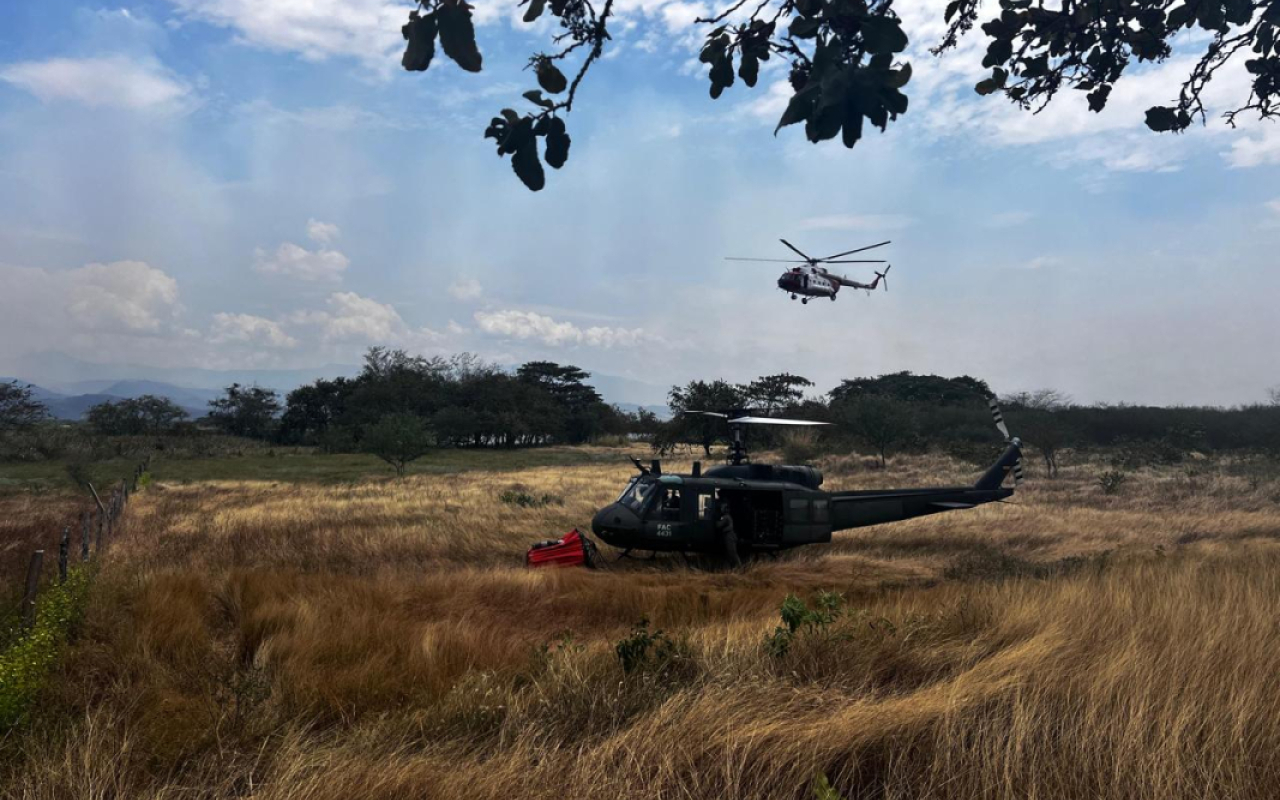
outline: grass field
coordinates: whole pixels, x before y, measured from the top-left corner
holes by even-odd
[[[519,456],[451,454],[399,482],[339,456],[262,456],[220,463],[155,462],[156,482],[137,497],[95,583],[87,617],[43,695],[35,722],[2,741],[1,786],[6,797],[503,798],[810,798],[820,774],[844,797],[1141,798],[1272,797],[1280,780],[1280,626],[1280,480],[1258,462],[1223,460],[1139,471],[1113,496],[1096,485],[1103,465],[1076,459],[1057,481],[1030,481],[1015,502],[841,534],[833,542],[732,571],[691,568],[678,558],[615,562],[600,570],[526,571],[521,560],[529,543],[589,522],[593,509],[613,499],[631,472],[617,450],[559,450]],[[849,456],[825,461],[829,489],[971,481],[975,470],[939,456],[901,457],[882,473]],[[830,611],[780,638],[779,608],[789,593]],[[11,517],[63,496],[53,488],[0,495],[0,513]],[[564,499],[536,509],[497,502],[507,489]]]

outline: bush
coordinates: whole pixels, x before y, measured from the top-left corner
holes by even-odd
[[[812,437],[796,435],[788,438],[782,445],[781,452],[785,463],[795,465],[802,465],[812,463],[820,454],[819,449]]]
[[[617,643],[615,652],[624,672],[628,674],[643,671],[662,674],[668,672],[678,660],[687,655],[677,643],[671,640],[661,629],[650,631],[648,618],[644,617],[633,626],[631,634]]]
[[[525,508],[540,508],[552,505],[562,506],[565,502],[563,497],[547,493],[540,496],[536,496],[522,490],[505,490],[499,496],[499,500],[504,503],[516,505]]]
[[[79,568],[70,574],[66,583],[51,585],[40,594],[35,626],[30,631],[11,631],[12,644],[0,654],[0,731],[8,730],[25,719],[27,711],[43,684],[82,609],[88,588],[88,570]]]
[[[765,647],[770,654],[780,658],[788,653],[796,637],[802,633],[821,634],[844,612],[844,597],[837,593],[823,591],[818,593],[812,609],[800,598],[792,594],[787,595],[780,607],[780,615],[783,625],[778,627],[770,634],[766,636]]]
[[[1105,495],[1113,495],[1117,494],[1128,479],[1128,474],[1119,470],[1107,470],[1100,474],[1097,480],[1100,487]]]

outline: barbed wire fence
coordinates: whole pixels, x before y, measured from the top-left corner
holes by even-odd
[[[150,454],[136,465],[130,478],[121,478],[104,500],[92,483],[87,484],[96,508],[81,513],[77,524],[64,524],[58,542],[56,553],[47,553],[43,547],[30,552],[20,602],[0,610],[0,651],[19,640],[35,626],[39,609],[40,595],[50,584],[44,580],[46,570],[56,569],[56,575],[46,576],[60,584],[64,584],[75,565],[87,566],[101,559],[113,541],[130,500],[140,487],[140,482],[149,471],[151,458]],[[78,527],[78,537],[72,533]]]

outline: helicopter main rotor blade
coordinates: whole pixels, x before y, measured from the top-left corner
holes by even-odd
[[[827,425],[831,423],[806,420],[798,420],[756,417],[746,416],[748,417],[736,417],[729,420],[731,424],[765,424],[782,425],[805,426],[818,426]]]
[[[808,256],[786,240],[784,239],[779,239],[783,244],[798,254],[807,262],[813,262],[817,260]]]
[[[807,263],[807,261],[803,261],[792,259],[780,259],[758,258],[725,257],[725,260],[763,262],[790,263],[796,264]]]
[[[866,250],[877,248],[891,243],[891,239],[886,241],[837,254],[821,259],[823,261],[829,261],[843,256],[865,251]]]
[[[827,260],[823,259],[822,263],[844,264],[853,263],[886,263],[886,260]]]
[[[724,413],[698,410],[687,410],[682,413],[691,414],[696,414],[721,418],[728,419],[729,415]]]

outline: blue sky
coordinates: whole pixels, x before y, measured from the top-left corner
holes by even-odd
[[[490,0],[477,7],[485,72],[465,75],[440,57],[427,74],[401,73],[399,26],[409,6],[385,0],[155,0],[118,6],[49,1],[10,8],[0,43],[0,367],[34,351],[58,350],[89,360],[166,366],[283,367],[355,362],[371,343],[431,354],[469,350],[505,364],[542,357],[662,385],[715,374],[737,380],[784,370],[806,375],[826,389],[843,377],[902,370],[981,376],[1000,392],[1054,386],[1081,400],[1224,404],[1259,401],[1280,378],[1274,305],[1280,293],[1280,126],[1255,123],[1231,131],[1216,120],[1181,137],[1154,136],[1141,127],[1143,109],[1172,98],[1187,67],[1186,53],[1122,82],[1102,116],[1070,92],[1036,118],[973,92],[982,45],[977,37],[940,61],[924,52],[940,36],[942,2],[912,0],[899,4],[912,40],[911,109],[883,135],[873,131],[855,149],[807,143],[798,129],[771,135],[785,100],[778,72],[766,71],[755,91],[738,84],[713,102],[696,62],[698,33],[687,23],[704,7],[684,0],[621,0],[614,55],[593,68],[569,120],[571,158],[538,195],[525,191],[481,134],[490,116],[535,84],[523,61],[546,40],[547,28],[520,24],[511,5]],[[812,251],[832,252],[890,238],[891,291],[802,306],[777,291],[773,266],[725,262],[724,255],[783,257],[780,235]],[[1239,70],[1220,75],[1214,99],[1243,97]]]

